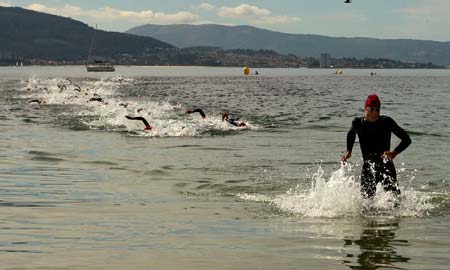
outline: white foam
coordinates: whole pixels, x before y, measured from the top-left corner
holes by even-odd
[[[94,81],[90,80],[77,82],[62,78],[47,78],[41,79],[34,76],[29,79],[27,84],[24,88],[22,98],[38,99],[44,104],[82,105],[77,116],[96,116],[92,118],[82,120],[84,124],[93,129],[105,129],[113,131],[129,131],[135,136],[167,137],[174,136],[196,136],[212,130],[240,130],[244,128],[233,126],[221,120],[221,115],[211,115],[203,120],[198,114],[186,115],[180,104],[174,105],[168,101],[159,102],[136,100],[126,101],[114,96],[119,86],[124,87],[132,84],[134,80],[121,77],[113,78],[106,78]],[[144,126],[141,121],[126,120],[125,115],[145,117],[153,128],[149,131],[143,131]],[[90,100],[94,98],[102,98],[102,102]],[[245,128],[256,129],[251,123]]]

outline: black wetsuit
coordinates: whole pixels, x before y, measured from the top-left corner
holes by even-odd
[[[352,121],[352,126],[347,135],[347,151],[352,151],[353,146],[357,133],[364,162],[362,167],[361,178],[361,192],[364,197],[371,198],[375,195],[377,183],[382,183],[384,190],[392,192],[398,196],[400,192],[397,181],[397,177],[394,162],[383,160],[382,156],[385,151],[390,151],[391,134],[396,135],[401,141],[399,145],[393,150],[400,154],[411,144],[411,140],[408,134],[391,118],[387,116],[380,116],[378,120],[374,122],[367,122],[364,117],[357,117]]]

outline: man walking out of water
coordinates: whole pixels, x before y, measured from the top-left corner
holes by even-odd
[[[389,191],[398,197],[400,190],[398,185],[396,172],[393,159],[411,144],[411,140],[408,134],[391,118],[380,114],[381,103],[379,97],[375,94],[370,94],[367,99],[364,106],[365,112],[365,117],[357,117],[353,120],[351,128],[347,135],[347,149],[342,158],[343,162],[347,161],[351,156],[352,151],[357,133],[359,140],[360,146],[364,162],[363,161],[361,176],[361,193],[364,198],[374,198],[377,183],[381,183],[385,191]],[[401,141],[397,147],[391,152],[390,147],[391,135],[392,133],[398,137]]]

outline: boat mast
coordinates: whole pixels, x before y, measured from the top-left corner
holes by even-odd
[[[93,37],[91,41],[90,50],[89,48],[88,63],[92,62],[91,61],[91,58],[94,45],[95,38],[97,30],[97,24],[96,27],[95,26]]]

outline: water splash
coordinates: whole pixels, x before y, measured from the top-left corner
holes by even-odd
[[[415,191],[412,187],[401,187],[402,193],[400,199],[400,205],[395,205],[395,199],[390,192],[384,192],[381,184],[377,186],[377,191],[373,200],[364,200],[360,194],[360,189],[359,180],[355,178],[355,171],[350,163],[342,164],[339,169],[332,172],[328,178],[320,165],[316,172],[311,175],[311,187],[307,189],[298,186],[289,190],[285,193],[271,197],[269,196],[254,194],[239,194],[239,197],[245,200],[249,200],[265,202],[284,212],[305,217],[320,217],[367,216],[421,216],[426,215],[434,207],[431,203],[431,196],[424,192]]]
[[[132,136],[155,137],[190,136],[196,136],[208,134],[208,132],[219,131],[226,132],[232,130],[241,130],[245,128],[235,127],[221,120],[220,114],[210,115],[206,119],[202,119],[197,115],[186,115],[184,110],[180,104],[172,104],[168,101],[150,101],[151,97],[146,96],[144,101],[142,97],[127,100],[117,95],[119,88],[126,89],[132,87],[133,80],[121,77],[107,78],[99,80],[83,80],[78,82],[62,78],[39,78],[32,76],[27,82],[23,82],[22,98],[33,100],[39,100],[39,104],[54,105],[74,105],[79,106],[76,113],[64,111],[61,115],[71,118],[76,117],[82,125],[92,129],[127,132]],[[147,131],[143,131],[144,125],[139,121],[131,121],[125,118],[126,115],[145,117],[154,129]],[[257,129],[257,126],[247,122],[248,126],[244,129]]]

